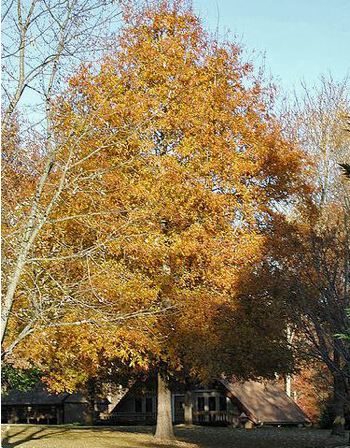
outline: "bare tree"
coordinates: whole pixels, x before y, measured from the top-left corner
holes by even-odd
[[[350,348],[347,341],[339,339],[338,334],[346,332],[350,324],[346,310],[350,304],[349,288],[350,248],[350,195],[349,184],[344,176],[340,175],[339,163],[350,158],[350,135],[346,130],[346,121],[350,108],[350,92],[349,77],[338,83],[330,77],[322,77],[320,86],[312,89],[303,84],[303,96],[296,98],[294,108],[290,109],[286,115],[286,131],[292,134],[306,150],[313,162],[314,172],[308,174],[314,181],[313,212],[306,217],[302,215],[295,217],[295,221],[300,223],[300,219],[308,219],[308,230],[288,237],[287,243],[292,245],[293,253],[289,267],[285,266],[285,279],[290,280],[290,296],[288,301],[292,318],[308,343],[309,353],[326,363],[333,378],[333,387],[334,433],[342,433],[344,429],[344,407],[349,401],[349,376]]]
[[[82,62],[88,62],[99,56],[106,46],[106,38],[110,37],[117,24],[117,20],[120,14],[120,9],[114,6],[114,0],[6,0],[3,6],[2,24],[3,28],[3,72],[4,108],[2,125],[5,129],[11,116],[19,106],[29,108],[32,115],[30,122],[36,119],[47,120],[51,102],[54,94],[60,91],[66,79],[74,68]]]
[[[73,128],[65,130],[57,108],[59,94],[66,89],[69,77],[80,64],[99,59],[108,46],[118,25],[120,9],[112,0],[9,0],[3,7],[3,19],[4,102],[2,128],[4,141],[3,162],[3,262],[2,343],[7,335],[11,317],[13,323],[11,337],[7,339],[3,357],[10,355],[15,347],[34,331],[53,326],[92,325],[118,325],[127,320],[144,318],[165,311],[157,306],[121,309],[97,292],[94,283],[95,278],[105,274],[105,264],[108,257],[108,245],[121,235],[130,220],[126,212],[117,208],[112,209],[103,200],[105,187],[100,180],[107,167],[86,171],[84,165],[113,145],[114,134],[108,134],[96,145],[82,149],[82,141],[93,133],[100,114],[99,108],[85,118],[81,118],[78,138]],[[94,198],[80,213],[70,207],[72,196],[83,193],[85,198]],[[64,226],[73,223],[80,232],[79,238],[72,242],[66,239]],[[115,218],[115,227],[111,233],[106,227],[111,217]],[[107,96],[100,105],[102,109],[109,100]]]
[[[2,308],[2,342],[5,335],[17,288],[28,260],[29,254],[35,244],[40,232],[49,219],[59,200],[67,182],[67,175],[72,163],[74,148],[72,137],[68,135],[64,142],[58,142],[52,119],[52,108],[55,96],[64,88],[66,79],[74,68],[83,61],[88,61],[101,54],[103,41],[106,45],[106,30],[110,35],[116,23],[120,10],[114,7],[112,0],[9,0],[3,4],[3,99],[2,133],[8,147],[12,147],[11,156],[5,158],[3,172],[4,176],[3,189],[11,184],[6,175],[14,176],[27,165],[26,176],[36,185],[34,195],[28,196],[22,204],[15,204],[10,201],[4,203],[4,219],[11,218],[13,231],[6,232],[5,245],[5,263],[4,273],[6,280]],[[56,186],[52,194],[48,196],[48,188],[53,181],[50,175],[55,172]],[[32,325],[26,324],[18,336],[20,340],[31,330]],[[63,156],[62,151],[62,144],[70,145],[69,153]],[[37,155],[36,162],[33,161],[33,151],[27,149],[34,146]],[[24,182],[19,181],[18,189],[24,186]],[[13,132],[14,122],[18,128],[17,132]],[[18,220],[19,209],[23,211]]]
[[[330,76],[321,76],[319,86],[310,87],[303,82],[301,95],[295,94],[294,104],[284,112],[286,127],[286,132],[297,140],[313,159],[317,173],[315,177],[317,185],[317,201],[321,206],[328,201],[339,198],[340,189],[344,195],[344,185],[339,178],[339,163],[347,162],[349,155],[350,135],[347,130],[350,98],[350,78],[346,77],[340,81],[336,81]]]

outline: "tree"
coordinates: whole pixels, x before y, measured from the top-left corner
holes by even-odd
[[[11,306],[4,309],[9,331],[8,353],[35,361],[48,373],[52,389],[75,387],[97,376],[104,365],[111,366],[114,361],[157,370],[162,397],[169,397],[168,379],[178,374],[206,378],[215,373],[235,373],[242,377],[272,373],[271,363],[262,370],[263,363],[256,362],[254,336],[264,337],[278,329],[278,336],[270,339],[267,354],[275,356],[283,369],[284,341],[280,321],[267,322],[251,331],[249,327],[255,311],[277,313],[266,293],[254,296],[248,291],[259,291],[259,267],[267,255],[266,247],[272,235],[278,207],[291,203],[302,187],[303,156],[299,149],[282,135],[280,125],[273,115],[267,97],[272,93],[254,78],[251,66],[241,61],[240,50],[235,44],[216,41],[206,33],[188,5],[182,2],[161,2],[138,10],[130,8],[125,11],[124,23],[109,54],[102,59],[100,66],[86,64],[70,78],[69,86],[56,101],[49,102],[50,139],[44,138],[54,149],[38,150],[43,170],[32,176],[39,186],[19,208],[20,219],[8,228],[10,268],[9,294]],[[232,325],[237,326],[228,342],[238,342],[243,333],[242,356],[239,367],[234,368],[238,353],[226,342],[225,362],[216,363],[218,351]],[[172,438],[169,406],[158,400],[165,417],[159,412],[158,438]],[[12,236],[24,234],[24,240],[12,242]],[[211,361],[204,364],[206,354]]]
[[[4,241],[4,290],[2,306],[2,343],[8,331],[9,318],[13,313],[13,304],[20,300],[23,278],[29,266],[33,267],[30,260],[32,253],[42,241],[42,232],[59,201],[67,182],[67,173],[69,169],[69,159],[62,160],[61,147],[54,138],[55,129],[52,120],[52,108],[55,96],[64,82],[64,78],[81,59],[93,58],[100,49],[102,34],[115,19],[117,13],[109,1],[103,2],[86,0],[42,1],[33,0],[25,1],[6,1],[3,9],[3,100],[2,131],[5,144],[5,155],[3,159],[3,187],[11,187],[15,178],[21,193],[12,196],[4,194]],[[33,322],[27,321],[20,330],[16,339],[11,341],[10,350],[33,330]],[[29,107],[31,115],[25,111]],[[30,159],[35,153],[35,160]],[[68,137],[65,144],[69,144]]]
[[[171,375],[193,364],[193,358],[184,359],[182,354],[188,329],[192,329],[191,342],[207,339],[210,346],[219,347],[222,335],[211,325],[217,318],[217,327],[225,313],[233,313],[237,304],[242,278],[252,272],[264,255],[265,233],[274,217],[274,209],[278,204],[289,203],[301,187],[300,174],[303,163],[302,153],[282,135],[279,124],[270,111],[265,97],[269,92],[254,79],[251,67],[240,60],[240,49],[233,43],[218,43],[204,31],[199,20],[185,2],[159,2],[137,10],[129,8],[124,17],[124,24],[109,55],[103,59],[99,68],[84,66],[70,81],[70,87],[58,104],[56,114],[61,123],[58,135],[73,134],[76,142],[74,156],[79,160],[77,168],[92,173],[100,166],[98,183],[103,203],[119,207],[124,223],[122,236],[116,232],[119,216],[109,219],[101,226],[101,219],[93,224],[95,230],[113,235],[113,241],[104,242],[103,257],[107,252],[114,264],[107,262],[108,269],[125,269],[124,287],[118,281],[119,295],[136,293],[132,280],[137,273],[150,290],[141,299],[151,296],[160,309],[168,309],[167,313],[158,315],[151,327],[157,347],[149,364],[158,370],[159,388],[165,401],[159,400],[157,436],[162,439],[172,438],[167,384]],[[94,124],[87,134],[81,131],[86,120]],[[78,194],[83,198],[85,193],[82,188]],[[64,202],[72,202],[68,195]],[[114,274],[107,277],[114,281]]]
[[[333,404],[334,424],[333,433],[344,433],[344,407],[349,401],[349,344],[338,338],[336,334],[345,332],[349,325],[346,309],[349,305],[349,215],[349,186],[345,177],[339,175],[338,163],[349,158],[349,134],[344,127],[342,117],[349,115],[349,79],[337,83],[330,78],[323,77],[319,88],[313,91],[305,86],[303,99],[298,99],[287,123],[288,128],[296,130],[296,137],[312,158],[314,165],[314,174],[309,174],[315,185],[314,192],[309,200],[305,202],[303,210],[296,213],[290,219],[291,228],[280,238],[285,244],[284,261],[280,261],[281,274],[280,279],[284,284],[288,283],[290,316],[306,339],[309,353],[326,364],[333,378]]]
[[[92,60],[102,51],[102,45],[110,35],[110,27],[113,27],[120,14],[120,9],[113,7],[113,1],[107,0],[100,2],[92,0],[64,0],[60,2],[49,0],[44,2],[36,0],[20,0],[16,2],[5,0],[2,13],[3,33],[3,81],[2,85],[4,96],[2,129],[6,129],[11,119],[12,114],[19,109],[30,107],[35,116],[27,117],[31,125],[35,125],[36,120],[47,120],[53,97],[60,89],[59,85],[64,83],[64,78],[83,61]]]
[[[86,160],[109,147],[108,139],[102,141],[100,148],[93,147],[93,153],[78,153],[77,149],[80,144],[75,135],[63,125],[68,116],[60,118],[55,111],[57,96],[65,87],[64,79],[83,60],[93,60],[107,43],[106,34],[120,13],[110,2],[79,1],[41,2],[35,0],[28,2],[9,2],[4,9],[4,45],[5,77],[3,85],[5,91],[2,128],[4,141],[2,170],[3,178],[3,286],[2,327],[3,357],[8,359],[19,344],[35,332],[58,326],[64,327],[93,324],[117,325],[133,319],[142,318],[161,311],[158,305],[151,301],[155,294],[148,294],[146,303],[136,297],[124,294],[123,300],[111,302],[104,296],[111,260],[107,261],[104,249],[116,236],[118,224],[121,232],[128,219],[123,217],[123,210],[102,199],[101,190],[106,187],[99,182],[100,173],[107,167],[87,165]],[[86,138],[94,125],[94,120],[99,114],[99,108],[90,119],[80,123],[79,134],[81,139]],[[150,291],[140,272],[133,275],[134,287],[142,294]],[[120,224],[114,223],[114,234],[109,234],[108,220],[117,216]],[[126,267],[118,264],[117,278],[126,277]],[[27,102],[36,113],[29,117],[26,111]],[[113,294],[111,285],[107,294]],[[82,170],[84,161],[87,171]]]
[[[13,390],[25,391],[30,390],[40,379],[43,373],[36,369],[16,369],[10,365],[5,365],[2,370],[2,393],[6,393],[10,390],[15,389]]]
[[[344,407],[348,399],[348,381],[349,375],[348,368],[350,351],[348,344],[336,337],[336,334],[345,331],[349,324],[345,310],[349,303],[347,287],[347,249],[349,245],[346,234],[344,236],[343,217],[339,209],[332,207],[328,212],[331,216],[321,215],[320,224],[302,234],[295,232],[296,240],[293,238],[296,250],[303,254],[303,262],[300,256],[295,258],[292,266],[289,271],[295,271],[291,275],[295,286],[290,288],[293,295],[292,307],[297,313],[295,319],[308,342],[311,353],[321,359],[328,367],[333,377],[334,403],[334,413],[338,420],[344,418]],[[326,219],[327,225],[321,224]]]

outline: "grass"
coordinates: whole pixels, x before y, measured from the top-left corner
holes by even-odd
[[[75,427],[70,425],[52,426],[28,425],[3,425],[2,448],[142,448],[146,448],[159,446],[153,438],[153,427]],[[163,444],[163,448],[173,448],[178,447],[193,448],[313,448],[346,446],[346,439],[338,438],[331,438],[327,430],[288,428],[271,428],[265,427],[249,430],[226,428],[202,427],[195,426],[188,428],[177,426],[175,431],[178,442]]]

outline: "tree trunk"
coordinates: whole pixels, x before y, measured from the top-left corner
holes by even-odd
[[[87,402],[88,400],[87,407],[86,420],[86,424],[91,426],[94,424],[95,420],[95,398],[96,393],[95,388],[95,383],[94,379],[89,379],[87,385]]]
[[[193,423],[193,411],[192,413],[193,408],[192,399],[192,395],[191,391],[186,391],[185,395],[184,410],[184,417],[185,425],[192,425]]]
[[[158,388],[157,397],[158,401],[157,406],[157,422],[156,429],[155,438],[159,440],[171,440],[175,438],[173,428],[172,422],[171,401],[171,392],[166,382],[162,377],[160,373],[158,373]]]
[[[292,397],[292,378],[290,374],[287,374],[285,377],[285,392],[288,397]]]
[[[288,397],[292,397],[292,377],[290,373],[289,373],[285,375],[285,393],[286,393]],[[286,331],[286,335],[288,344],[292,345],[295,333],[292,328],[291,324],[287,324]]]
[[[344,379],[340,371],[333,374],[334,389],[333,406],[333,412],[335,417],[333,422],[331,435],[345,436],[345,418],[344,411],[346,399],[346,387]]]

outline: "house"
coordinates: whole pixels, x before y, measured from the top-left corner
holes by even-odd
[[[250,423],[254,425],[303,425],[310,424],[310,420],[292,399],[288,397],[280,387],[270,382],[231,382],[222,378],[205,387],[199,386],[185,390],[183,385],[177,383],[172,386],[172,415],[174,424],[182,423],[190,421],[195,424],[218,425],[229,425],[238,426],[241,415],[245,415]],[[88,423],[88,402],[82,394],[71,394],[65,393],[56,395],[48,393],[44,386],[39,384],[34,390],[27,392],[12,391],[2,399],[2,422],[7,423],[33,423],[50,424],[73,423]],[[155,385],[150,381],[142,382],[136,382],[128,389],[119,388],[116,393],[104,399],[95,400],[95,415],[96,423],[108,425],[145,424],[155,424],[157,404]]]
[[[89,418],[88,407],[88,401],[82,394],[78,393],[71,394],[67,393],[55,394],[49,393],[43,384],[39,383],[30,391],[24,392],[13,390],[6,394],[2,395],[1,404],[1,419],[2,423],[27,423],[50,424],[77,423],[87,423]],[[108,410],[109,401],[106,399],[103,400],[99,399],[96,404],[96,408],[100,413]]]
[[[189,391],[185,391],[181,385],[172,386],[172,408],[173,422],[176,424],[185,422],[185,411],[187,415],[192,414],[190,418],[194,424],[238,425],[240,416],[243,412],[254,425],[306,425],[311,424],[310,420],[297,404],[277,385],[271,382],[248,381],[244,382],[232,382],[222,379],[214,382],[208,387],[198,386],[193,388]],[[135,383],[111,411],[107,419],[111,424],[154,424],[156,420],[156,396],[154,388],[141,387],[140,383]]]

